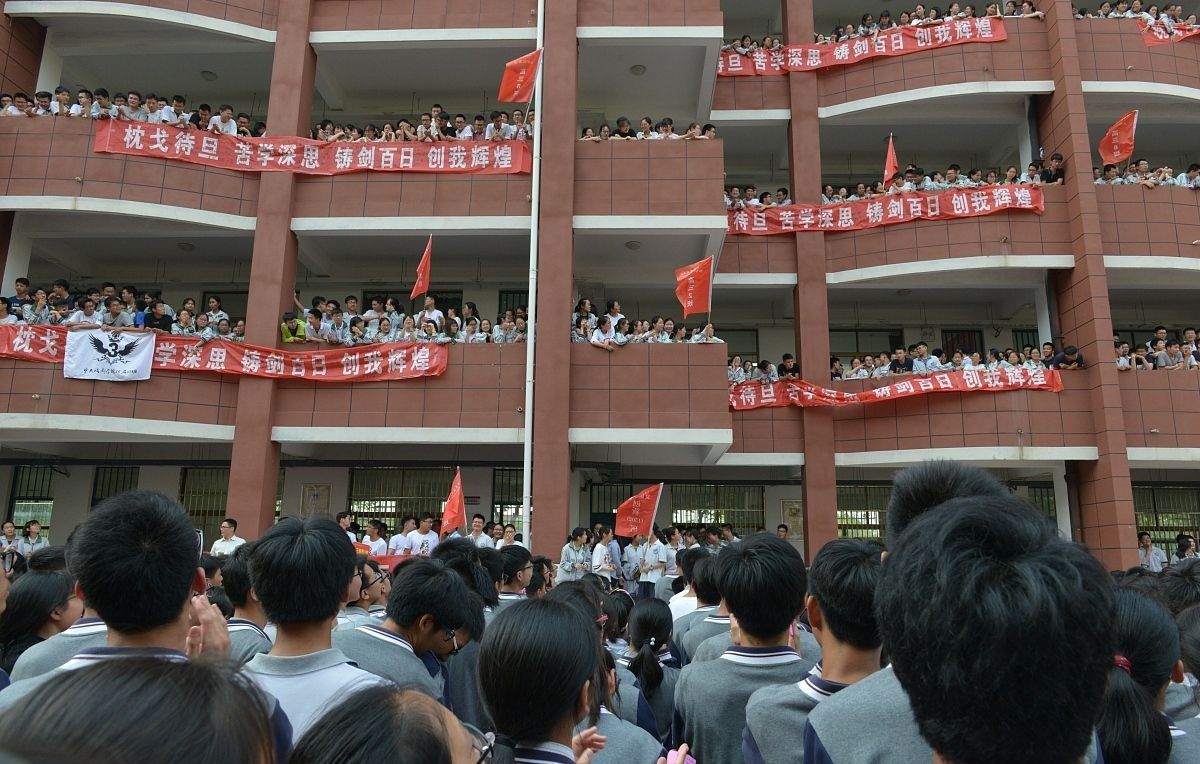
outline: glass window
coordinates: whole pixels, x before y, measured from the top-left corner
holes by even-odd
[[[837,486],[837,515],[838,533],[840,537],[881,539],[884,534],[887,504],[890,497],[891,483],[865,484],[846,484]]]
[[[859,330],[839,330],[830,330],[830,345],[831,355],[839,357],[847,366],[853,357],[859,357],[868,353],[877,356],[881,353],[889,353],[904,343],[902,331],[893,329]]]
[[[1137,530],[1149,532],[1155,545],[1160,546],[1169,556],[1176,551],[1176,536],[1179,532],[1200,537],[1200,484],[1136,484],[1132,485]]]
[[[107,498],[132,490],[136,489],[139,472],[139,467],[96,466],[94,474],[92,492],[91,505],[94,506]]]
[[[378,519],[386,523],[390,532],[397,532],[402,526],[401,520],[406,517],[417,517],[427,512],[439,519],[455,473],[453,468],[384,468],[352,468],[351,473],[351,486],[349,500],[349,510],[361,528],[369,519]]]
[[[1041,341],[1038,329],[1014,329],[1012,332],[1012,345],[1019,353],[1025,345],[1030,345],[1036,347],[1040,350],[1041,346]]]
[[[522,500],[522,482],[523,470],[519,468],[494,468],[493,473],[493,496],[492,519],[505,524],[513,524],[516,528],[518,533],[524,533],[521,516]]]
[[[502,314],[507,310],[515,310],[523,306],[527,308],[528,304],[528,290],[500,290],[499,297],[498,313]]]
[[[9,512],[9,516],[19,530],[27,522],[35,520],[41,524],[43,536],[49,537],[49,533],[54,501],[53,480],[55,467],[47,465],[18,465],[15,470]]]
[[[734,527],[735,534],[742,536],[756,532],[764,527],[764,488],[760,485],[726,485],[712,484],[692,485],[671,485],[672,524],[679,526],[694,526],[728,523]]]

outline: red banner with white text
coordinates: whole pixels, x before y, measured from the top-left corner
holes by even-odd
[[[166,370],[339,383],[399,380],[442,375],[447,368],[448,354],[446,346],[429,343],[415,344],[383,344],[298,352],[257,346],[217,339],[204,342],[197,338],[158,334],[155,342],[152,370]],[[65,354],[67,329],[44,325],[32,326],[0,324],[0,357],[17,358],[23,360],[62,363]]]
[[[1170,44],[1200,35],[1200,26],[1194,26],[1178,24],[1169,29],[1160,22],[1149,24],[1139,21],[1139,25],[1143,42],[1149,47]]]
[[[313,175],[331,175],[368,171],[461,174],[527,174],[531,172],[532,157],[528,142],[513,140],[502,141],[386,142],[351,142],[321,141],[289,136],[250,138],[212,133],[173,126],[115,120],[99,120],[93,145],[96,152],[156,157],[233,170],[258,172],[279,171]]]
[[[928,376],[910,376],[900,381],[863,392],[847,392],[823,388],[802,380],[783,380],[771,383],[748,382],[730,386],[729,405],[731,410],[744,410],[761,408],[794,406],[803,407],[840,406],[871,403],[933,393],[958,392],[1001,392],[1017,390],[1039,390],[1060,392],[1064,389],[1058,370],[1012,367],[1000,369],[971,368],[951,373],[935,373]]]
[[[969,189],[964,188],[931,193],[914,192],[826,205],[793,205],[770,207],[752,207],[728,212],[728,233],[740,235],[768,235],[810,230],[840,232],[866,229],[918,220],[940,220],[975,217],[1011,210],[1026,210],[1041,214],[1045,208],[1043,191],[1038,187],[1002,185]]]
[[[857,38],[843,42],[787,46],[778,51],[753,51],[744,55],[735,50],[721,51],[718,63],[718,75],[727,77],[781,75],[794,71],[809,71],[822,68],[849,65],[873,58],[897,56],[961,44],[981,42],[1001,42],[1008,38],[1001,18],[972,18],[919,26],[907,26],[880,32],[874,36]]]

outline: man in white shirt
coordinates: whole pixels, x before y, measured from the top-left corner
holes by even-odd
[[[663,577],[668,561],[668,554],[666,545],[661,541],[657,535],[652,535],[642,561],[641,574],[638,585],[639,597],[643,599],[649,599],[654,597],[656,584]]]
[[[602,526],[592,554],[592,572],[602,578],[609,579],[617,577],[617,561],[613,560],[612,556],[608,547],[608,542],[613,539],[612,529],[607,526]]]
[[[434,142],[443,140],[433,119],[433,115],[427,112],[422,114],[420,118],[420,123],[417,127],[417,140],[423,142]]]
[[[128,91],[126,98],[126,104],[120,107],[119,112],[120,118],[127,120],[143,122],[147,120],[147,116],[146,112],[141,105],[141,94],[136,91]]]
[[[211,555],[218,557],[231,555],[235,549],[246,543],[244,539],[236,536],[237,522],[234,518],[225,518],[220,524],[220,538],[214,541],[211,548]]]
[[[237,125],[233,115],[233,107],[227,104],[220,105],[219,114],[211,117],[208,124],[208,130],[214,133],[230,135],[237,135]]]
[[[1161,573],[1167,565],[1167,558],[1163,550],[1153,545],[1150,533],[1143,531],[1138,534],[1139,549],[1138,547],[1139,566],[1153,573]]]
[[[606,307],[606,312],[610,319],[611,325],[615,330],[617,323],[625,316],[620,311],[620,303],[616,300],[608,300]]]
[[[445,321],[444,314],[436,307],[436,299],[430,295],[426,295],[424,299],[424,305],[423,309],[418,315],[417,325],[421,325],[428,321],[434,320],[439,330],[443,327]]]
[[[478,547],[495,548],[495,540],[489,535],[484,532],[486,521],[484,517],[480,514],[476,514],[472,516],[471,526],[471,530],[467,537]]]
[[[1200,164],[1194,163],[1189,165],[1186,172],[1180,173],[1175,180],[1175,185],[1185,188],[1191,188],[1195,189],[1200,188]]]
[[[350,529],[351,523],[350,514],[347,512],[340,512],[335,517],[335,521],[344,532],[352,543],[357,543],[358,539],[355,533]]]
[[[426,557],[430,556],[439,543],[438,534],[432,531],[434,517],[429,513],[425,513],[420,517],[418,529],[410,531],[402,548],[402,553]]]
[[[80,308],[70,315],[64,325],[68,327],[89,325],[98,326],[103,324],[103,315],[95,309],[95,302],[90,298],[85,298],[80,303]]]
[[[468,122],[464,114],[459,114],[455,115],[454,119],[455,137],[461,141],[471,140],[473,136],[473,131],[472,126]]]
[[[335,308],[333,312],[333,320],[330,324],[323,326],[319,333],[319,338],[324,341],[334,345],[347,345],[352,344],[349,325],[345,322],[342,308]]]
[[[502,115],[500,111],[494,110],[490,114],[490,118],[491,122],[487,125],[485,133],[485,140],[493,141],[497,141],[510,139],[515,132],[515,128],[510,125],[503,124]]]
[[[162,116],[161,105],[156,95],[152,93],[146,95],[145,100],[146,121],[152,124],[162,124]]]
[[[387,555],[387,541],[384,536],[386,528],[382,521],[375,519],[370,519],[367,524],[366,535],[362,541],[370,546],[370,555],[375,556]]]

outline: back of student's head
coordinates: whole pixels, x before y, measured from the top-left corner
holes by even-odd
[[[1185,670],[1195,676],[1200,677],[1200,606],[1193,606],[1176,615],[1176,621],[1180,635],[1181,658],[1184,662]]]
[[[1159,575],[1139,566],[1135,566],[1125,571],[1113,574],[1114,583],[1120,588],[1134,590],[1154,597],[1158,597],[1159,581]]]
[[[696,564],[701,560],[712,556],[702,548],[693,548],[684,550],[678,554],[676,562],[681,575],[689,584],[693,578],[693,570]]]
[[[631,612],[628,626],[630,646],[638,652],[628,666],[638,679],[641,690],[649,698],[654,697],[662,681],[663,673],[658,657],[659,651],[671,641],[673,624],[671,609],[668,604],[656,598],[647,598],[638,601]]]
[[[816,556],[808,572],[808,593],[817,600],[826,628],[836,640],[861,649],[877,648],[882,644],[873,606],[876,588],[882,575],[881,562],[882,544],[872,540],[846,538],[833,540],[824,545]]]
[[[696,550],[704,557],[696,561],[692,569],[691,581],[697,600],[697,605],[718,605],[721,599],[721,593],[717,559],[710,554],[702,550]]]
[[[356,552],[345,532],[335,523],[325,518],[316,517],[303,520],[292,518],[283,520],[272,527],[256,541],[250,559],[251,580],[258,598],[269,621],[280,625],[333,619],[344,602],[348,586],[356,571]]]
[[[922,463],[905,469],[897,473],[893,479],[892,490],[887,509],[887,543],[894,544],[908,524],[918,516],[954,498],[976,496],[998,496],[1010,493],[1004,485],[985,470],[959,462],[944,460],[936,460]]]
[[[479,659],[479,685],[484,702],[498,732],[514,741],[543,742],[566,717],[574,724],[583,716],[588,704],[583,694],[585,686],[597,676],[601,650],[594,625],[580,609],[549,596],[545,598],[520,601],[500,612],[490,624],[482,641]]]
[[[1157,710],[1156,699],[1165,688],[1180,657],[1180,635],[1177,626],[1164,606],[1141,593],[1131,590],[1117,590],[1116,597],[1115,660],[1109,674],[1102,712],[1097,727],[1105,762],[1117,763],[1163,764],[1170,754],[1172,743],[1169,721]]]
[[[203,570],[206,578],[210,579],[214,577],[218,571],[222,570],[222,558],[217,557],[207,553],[201,553],[200,558],[200,566]]]
[[[416,559],[402,566],[395,574],[386,604],[387,618],[406,628],[414,625],[425,615],[431,616],[436,627],[451,630],[465,629],[473,639],[479,639],[483,633],[483,618],[481,602],[468,588],[459,575],[438,559]]]
[[[456,572],[463,580],[467,587],[479,596],[484,605],[495,606],[498,602],[496,584],[502,574],[502,567],[496,564],[496,576],[485,562],[498,562],[496,550],[477,547],[470,539],[460,538],[443,541],[433,551],[430,558],[440,560],[450,569]]]
[[[451,741],[456,734],[462,734],[461,726],[455,723],[456,730],[450,729],[446,713],[435,700],[422,692],[389,686],[376,686],[355,692],[327,713],[300,738],[288,759],[288,764],[373,764],[377,762],[403,762],[407,764],[453,764]]]
[[[132,657],[117,661],[103,661],[65,673],[39,688],[0,717],[0,737],[9,751],[32,754],[28,760],[37,762],[66,761],[142,762],[169,760],[175,764],[220,764],[237,761],[274,762],[275,750],[266,702],[261,693],[231,664],[204,661],[169,661],[152,658]]]
[[[532,556],[528,550],[519,544],[508,544],[499,551],[503,562],[502,584],[508,585],[513,582],[530,563]]]
[[[1112,639],[1114,590],[1109,576],[1086,549],[1061,539],[1046,517],[1024,501],[1011,495],[959,498],[915,519],[891,547],[874,601],[881,633],[895,672],[907,694],[923,737],[944,759],[959,764],[1076,763],[1091,741],[1113,659]]]
[[[1159,590],[1161,599],[1172,613],[1177,615],[1187,608],[1200,603],[1200,558],[1188,558],[1172,565],[1159,580]]]
[[[221,567],[222,577],[222,584],[226,595],[235,608],[244,608],[249,598],[252,586],[250,577],[249,562],[250,555],[254,547],[252,542],[238,546],[230,555],[223,558]]]
[[[31,571],[67,571],[66,554],[66,545],[56,545],[43,548],[32,553],[27,562],[27,569]]]
[[[161,494],[147,491],[132,491],[101,501],[90,513],[74,534],[67,553],[71,571],[87,603],[111,629],[120,632],[143,632],[171,622],[178,618],[189,598],[195,591],[199,557],[197,537],[186,510],[178,503]]]
[[[627,627],[630,613],[634,605],[632,597],[623,590],[618,589],[611,592],[604,601],[603,608],[606,619],[604,625],[604,635],[607,640],[614,640],[623,638]]]
[[[731,614],[735,615],[740,629],[753,637],[764,638],[786,631],[803,609],[807,580],[805,564],[799,552],[789,543],[773,535],[756,534],[723,550],[716,559],[721,593]]]

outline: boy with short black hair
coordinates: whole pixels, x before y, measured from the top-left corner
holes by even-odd
[[[234,616],[227,621],[231,644],[230,657],[239,663],[244,663],[260,653],[270,652],[271,642],[264,629],[268,621],[250,581],[249,558],[253,548],[253,544],[243,544],[235,549],[232,554],[221,558],[221,572],[224,591],[234,608]]]
[[[715,557],[708,555],[708,565],[698,562],[693,569],[693,587],[696,594],[697,608],[689,618],[684,617],[673,639],[674,644],[678,647],[681,658],[681,665],[686,665],[692,661],[700,644],[709,638],[730,631],[730,612],[722,594],[720,575],[720,560],[727,551]]]

